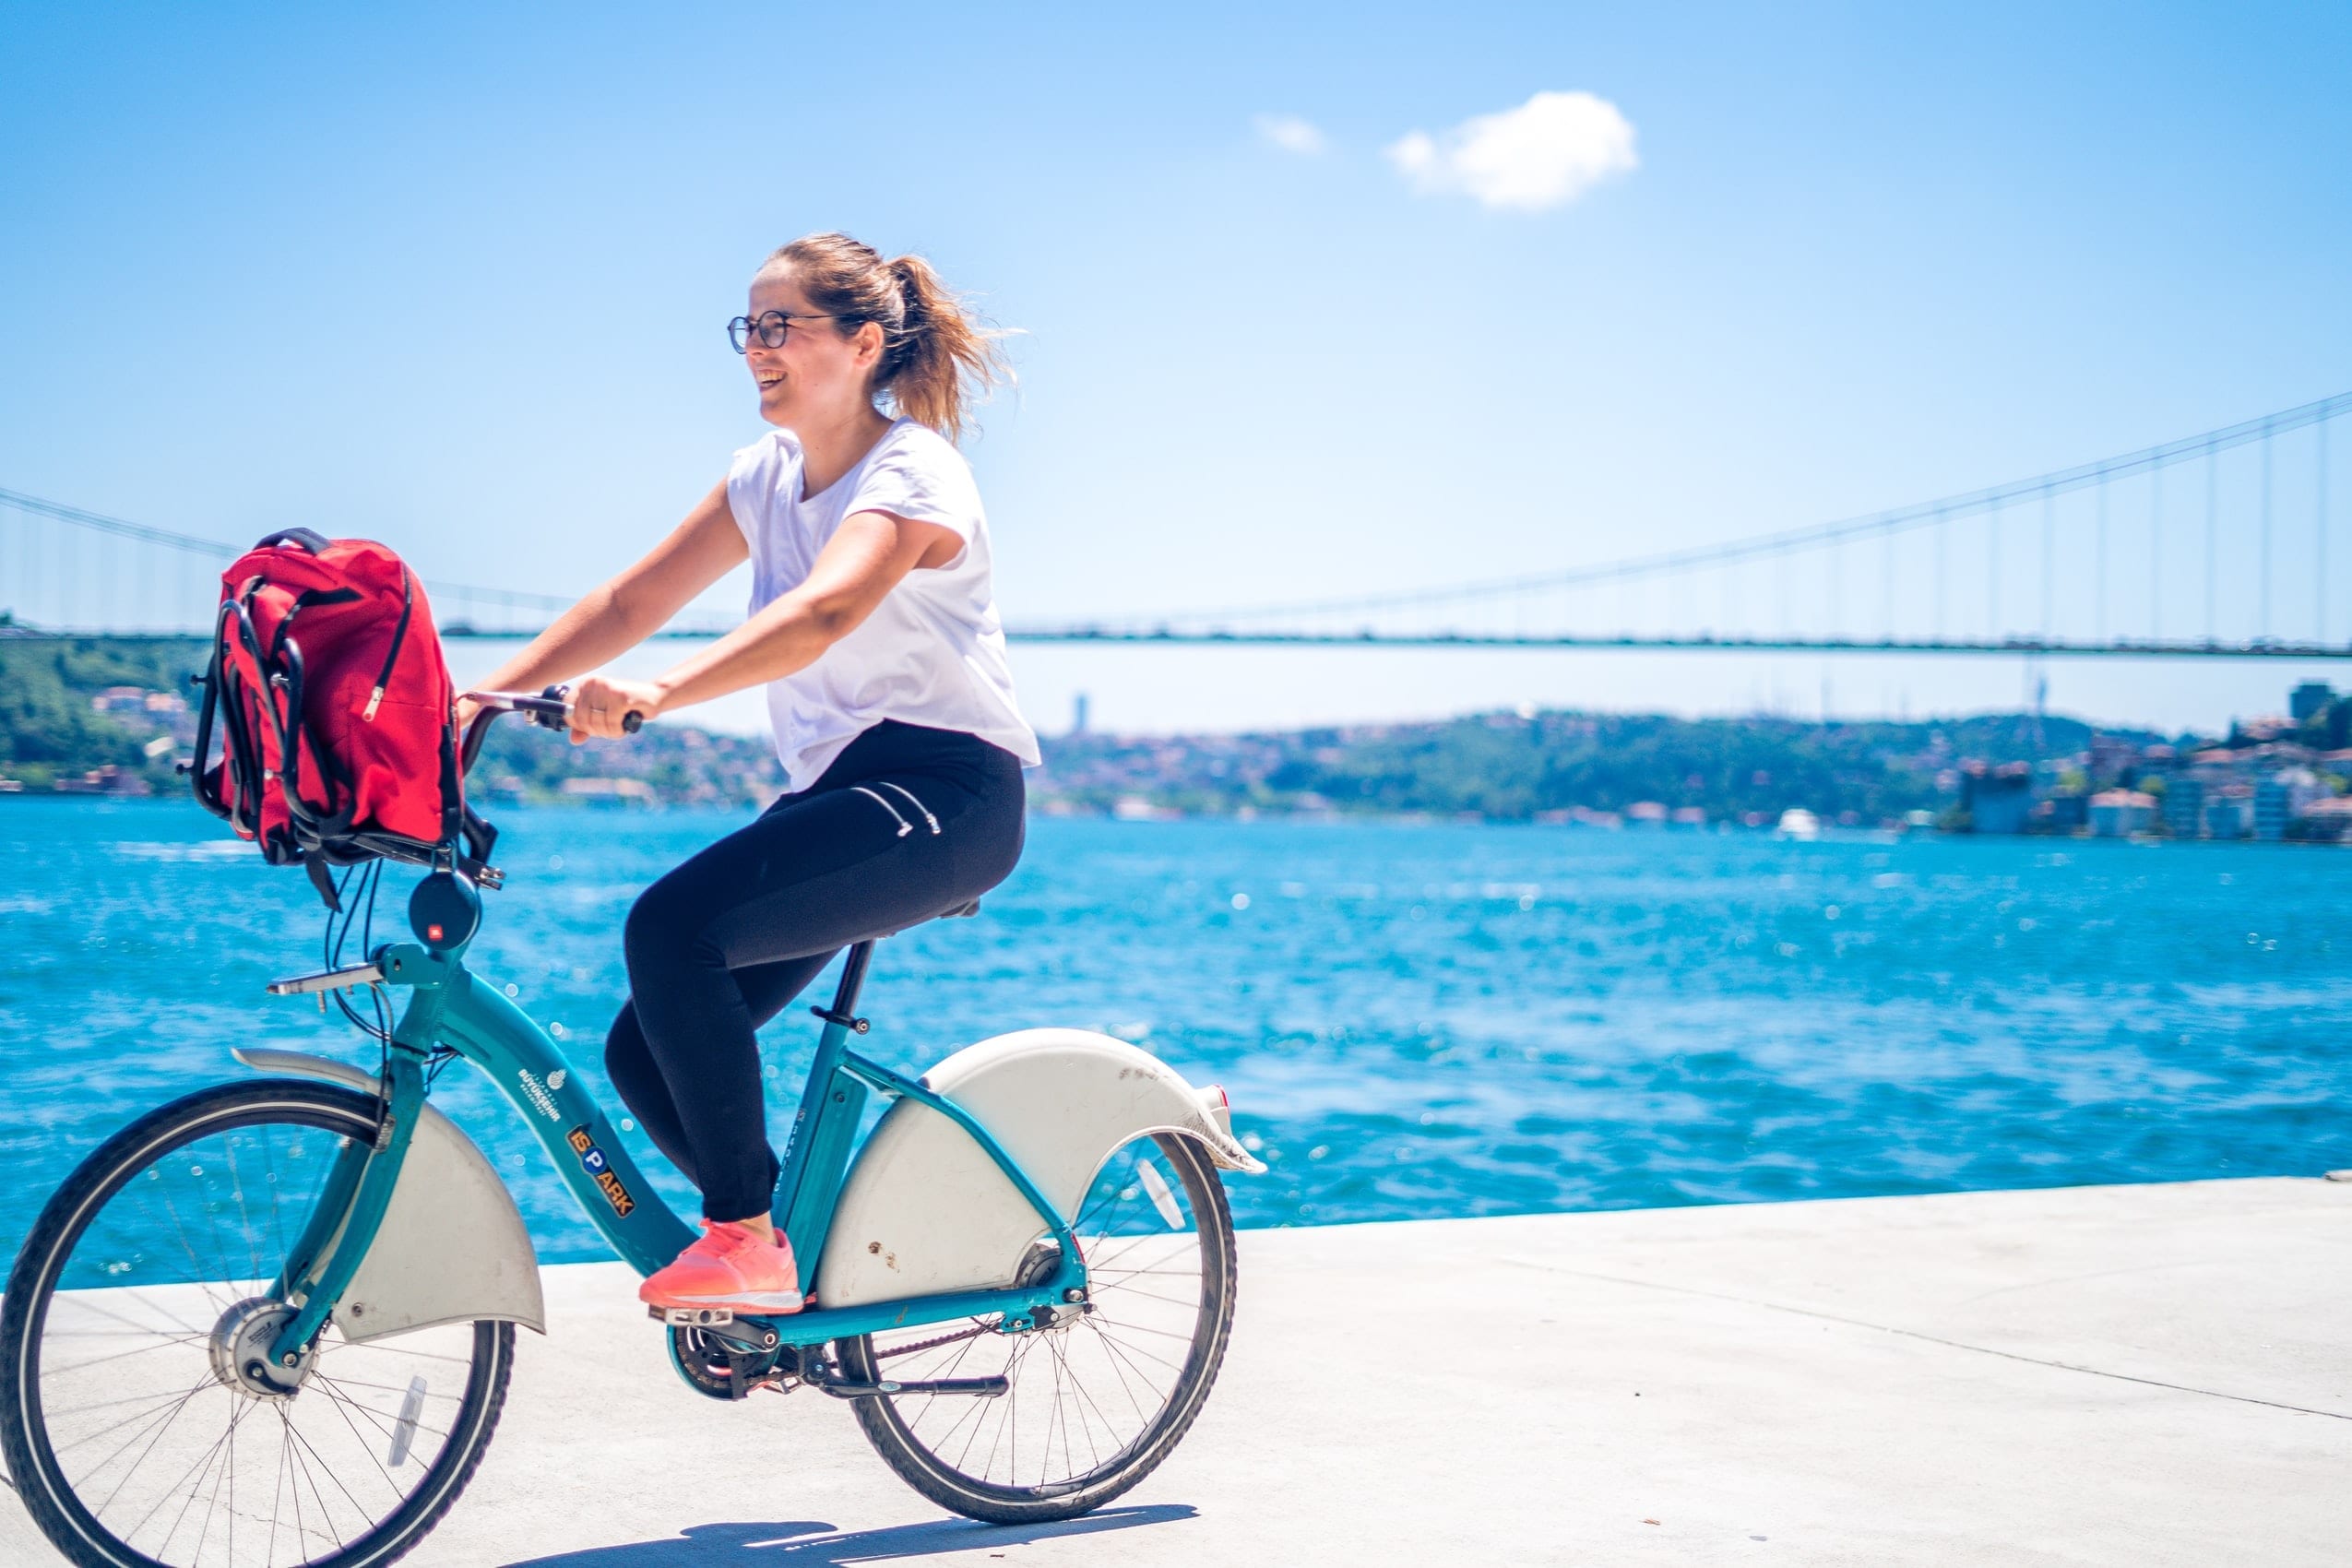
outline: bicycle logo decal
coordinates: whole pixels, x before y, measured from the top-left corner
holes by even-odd
[[[566,1142],[578,1157],[582,1165],[600,1189],[617,1215],[625,1218],[636,1206],[635,1200],[620,1179],[611,1171],[605,1154],[592,1138],[586,1125],[570,1130]]]
[[[549,1086],[542,1086],[540,1080],[528,1068],[518,1069],[519,1082],[531,1104],[551,1121],[560,1121],[562,1113],[549,1091],[550,1087],[561,1087],[559,1075],[551,1075]]]

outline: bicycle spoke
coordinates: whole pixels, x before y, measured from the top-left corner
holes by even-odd
[[[90,1367],[106,1364],[160,1349],[167,1349],[196,1341],[172,1340],[102,1357],[48,1372],[47,1376],[55,1377],[86,1370]]]
[[[1119,1299],[1123,1301],[1133,1300],[1147,1300],[1179,1307],[1189,1308],[1196,1304],[1197,1298],[1189,1301],[1175,1297],[1166,1296],[1134,1287],[1122,1287]]]
[[[232,1440],[238,1425],[252,1407],[249,1403],[232,1411],[229,1426],[200,1459],[189,1487],[188,1495],[165,1535],[160,1550],[167,1549],[196,1503],[206,1475],[211,1472],[213,1460],[220,1456]],[[166,1491],[163,1501],[167,1503],[177,1486]],[[197,1551],[200,1557],[203,1536],[200,1532]],[[206,1526],[208,1530],[209,1509]]]
[[[168,1486],[149,1507],[148,1513],[123,1536],[125,1542],[130,1542],[146,1525],[172,1498],[182,1485],[208,1467],[211,1458],[219,1450],[225,1439],[225,1431],[223,1437],[216,1440],[180,1477]],[[167,1531],[164,1545],[168,1546],[171,1532]],[[184,1503],[182,1512],[183,1517],[186,1509]]]
[[[323,1387],[341,1405],[357,1411],[376,1426],[380,1434],[387,1439],[395,1435],[397,1426],[383,1425],[385,1414],[340,1392],[345,1385],[338,1380],[328,1379],[322,1373],[315,1376],[314,1381]],[[420,1420],[410,1423],[412,1432],[427,1434],[445,1441],[451,1435],[446,1431],[427,1425]]]
[[[236,1142],[233,1137],[224,1138],[222,1156],[229,1167],[231,1184],[231,1197],[237,1204],[239,1216],[239,1233],[245,1239],[248,1254],[247,1277],[258,1276],[261,1271],[258,1247],[254,1241],[249,1210],[246,1205],[243,1182],[236,1167]]]
[[[188,1403],[216,1381],[208,1376],[172,1401],[168,1410],[157,1412],[152,1420],[153,1431],[143,1428],[133,1434],[98,1464],[84,1473],[80,1485],[93,1480],[119,1457],[146,1435],[148,1443],[104,1501],[92,1509],[93,1514],[102,1512],[120,1491]]]
[[[374,1446],[363,1438],[350,1417],[350,1401],[321,1380],[320,1386],[328,1396],[331,1408],[336,1409],[362,1452],[366,1454],[389,1491],[398,1498],[401,1490],[384,1464],[375,1458]],[[383,1434],[389,1437],[390,1431],[386,1429]]]
[[[1122,1322],[1118,1325],[1123,1333],[1137,1333],[1171,1339],[1189,1344],[1194,1338],[1193,1335],[1151,1327],[1145,1325]]]
[[[953,1378],[978,1342],[977,1338],[965,1340],[956,1353],[937,1374],[936,1382]],[[914,1420],[919,1422],[923,1415],[927,1415],[938,1396],[928,1394]]]
[[[1141,1359],[1181,1377],[1182,1366],[1140,1347],[1125,1343],[1121,1336],[1138,1331],[1135,1325],[1118,1325],[1117,1335],[1097,1319],[1089,1319],[1088,1323],[1098,1336],[1120,1354]],[[1138,1375],[1146,1375],[1141,1368],[1137,1368]]]
[[[1132,1385],[1119,1359],[1113,1356],[1107,1358],[1107,1363],[1135,1412],[1138,1422],[1147,1422],[1148,1418],[1142,1402],[1136,1398]],[[1147,1380],[1145,1384],[1146,1391],[1151,1391]]]
[[[125,1325],[120,1332],[143,1334],[177,1333],[200,1339],[209,1332],[210,1325],[180,1322],[165,1327],[137,1324],[129,1317],[95,1300],[96,1291],[75,1291],[68,1297],[53,1301],[53,1313],[61,1305],[70,1304],[76,1311],[94,1313]],[[148,1306],[160,1313],[166,1310],[160,1304],[145,1301],[134,1289],[126,1291],[126,1298]],[[45,1337],[59,1336],[53,1331],[45,1331]]]
[[[185,1399],[194,1392],[200,1392],[205,1384],[199,1383],[195,1390],[158,1395],[151,1392],[83,1408],[87,1410],[136,1403],[143,1407],[119,1420],[65,1443],[51,1444],[53,1454],[61,1456],[87,1444],[112,1435],[135,1423],[141,1426],[161,1415],[165,1407]]]
[[[286,1494],[286,1482],[290,1473],[291,1444],[284,1442],[281,1434],[278,1463],[275,1468],[272,1502],[271,1532],[268,1546],[269,1564],[274,1565],[277,1538],[282,1518],[283,1503]],[[299,1526],[299,1495],[294,1498],[298,1512],[298,1522],[296,1533],[296,1549],[301,1550],[301,1533]]]
[[[1096,1420],[1100,1423],[1106,1437],[1116,1436],[1117,1428],[1083,1384],[1074,1377],[1073,1384],[1083,1404],[1081,1420],[1087,1435],[1091,1452],[1093,1441],[1091,1427],[1085,1424],[1084,1410],[1090,1409]],[[1095,1460],[1096,1467],[1100,1468],[1101,1461],[1098,1454]],[[1057,1348],[1057,1354],[1066,1354],[1061,1348]],[[1123,1444],[1120,1449],[1123,1453],[1126,1445]]]
[[[266,1186],[271,1194],[270,1210],[277,1256],[283,1262],[291,1249],[285,1233],[283,1208],[277,1196],[279,1182],[274,1155],[274,1140],[266,1136],[262,1140]]]
[[[164,1195],[166,1208],[171,1214],[183,1248],[187,1253],[194,1270],[200,1271],[206,1268],[205,1261],[198,1255],[193,1242],[188,1237],[187,1228],[167,1186]],[[216,1307],[224,1311],[232,1304],[232,1300],[220,1295],[215,1289],[213,1281],[224,1278],[228,1272],[223,1259],[223,1265],[208,1278],[192,1272],[191,1279],[204,1289]]]
[[[285,1429],[302,1450],[297,1456],[305,1472],[309,1474],[309,1463],[303,1460],[303,1455],[327,1471],[329,1479],[355,1510],[364,1514],[341,1482],[306,1438],[293,1423],[290,1415],[285,1423]],[[340,1531],[334,1524],[328,1503],[314,1475],[312,1480],[314,1500],[339,1546],[347,1545]]]

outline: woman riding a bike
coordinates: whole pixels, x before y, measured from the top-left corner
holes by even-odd
[[[1003,372],[993,343],[921,257],[885,258],[857,240],[832,233],[806,236],[773,253],[752,279],[747,314],[729,326],[773,433],[736,453],[726,477],[651,552],[585,598],[483,684],[499,690],[571,682],[572,741],[620,738],[629,714],[646,719],[765,684],[788,790],[754,823],[711,845],[647,887],[627,917],[624,942],[631,993],[608,1034],[606,1064],[618,1091],[658,1146],[702,1192],[703,1235],[639,1289],[647,1304],[786,1313],[802,1305],[800,1272],[768,1213],[780,1168],[767,1138],[756,1028],[781,1011],[845,945],[964,907],[1008,875],[1023,848],[1024,768],[1040,758],[1016,704],[992,589],[989,534],[972,474],[956,447],[970,399]],[[701,591],[748,559],[754,576],[745,624],[650,682],[588,673],[645,641]]]
[[[0,1291],[0,1462],[42,1533],[79,1568],[384,1568],[446,1515],[479,1464],[506,1403],[519,1325],[544,1330],[546,1307],[526,1218],[481,1149],[428,1100],[453,1060],[481,1067],[530,1129],[589,1222],[645,1283],[672,1367],[695,1395],[727,1402],[810,1386],[844,1399],[889,1467],[937,1504],[974,1518],[1018,1525],[1073,1518],[1123,1494],[1160,1465],[1193,1428],[1232,1332],[1238,1262],[1220,1170],[1264,1170],[1231,1134],[1227,1099],[1133,1045],[1082,1028],[1021,1028],[971,1042],[915,1078],[848,1048],[875,937],[968,906],[1016,863],[1024,837],[1022,767],[1038,757],[1014,698],[990,584],[990,542],[970,473],[951,442],[975,393],[998,369],[990,342],[927,268],[830,233],[778,250],[753,279],[748,314],[730,325],[775,433],[738,453],[724,481],[643,559],[584,600],[492,680],[493,689],[571,683],[569,699],[484,689],[467,702],[469,754],[507,710],[570,726],[573,739],[617,738],[647,719],[755,684],[768,691],[788,792],[744,827],[659,878],[626,921],[629,994],[607,1047],[612,1078],[663,1153],[702,1191],[702,1234],[647,1188],[556,1037],[468,967],[482,912],[469,859],[476,837],[442,812],[440,841],[384,837],[339,883],[323,968],[272,982],[276,995],[332,996],[381,1050],[366,1067],[246,1039],[236,1054],[260,1075],[194,1089],[132,1120],[76,1165],[34,1220]],[[303,623],[305,650],[278,620],[267,679],[248,681],[225,657],[232,642],[262,666],[251,605],[266,580],[225,574],[222,654],[206,675],[207,711],[232,730],[218,775],[242,790],[296,792],[299,762],[322,756],[307,694],[340,691],[324,705],[365,724],[388,679],[378,655],[337,688],[321,615]],[[803,1257],[770,1224],[780,1167],[767,1139],[756,1028],[850,947],[801,1099],[786,1204]],[[744,625],[657,680],[594,674],[740,562],[754,567]],[[386,863],[414,864],[408,940],[376,943],[366,914]],[[358,624],[399,648],[408,595]],[[404,705],[436,721],[449,688],[434,642],[431,703]],[[893,1101],[861,1139],[870,1090]],[[343,962],[359,921],[364,961]]]

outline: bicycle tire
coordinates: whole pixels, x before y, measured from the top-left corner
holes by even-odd
[[[1218,1174],[1196,1142],[1163,1133],[1137,1141],[1153,1143],[1179,1174],[1202,1241],[1202,1296],[1193,1341],[1178,1379],[1159,1410],[1113,1463],[1079,1480],[1038,1487],[993,1483],[962,1471],[916,1436],[892,1396],[870,1396],[852,1401],[859,1426],[881,1458],[917,1492],[944,1507],[974,1519],[1001,1524],[1039,1523],[1074,1518],[1103,1506],[1141,1482],[1167,1458],[1194,1423],[1218,1372],[1231,1332],[1239,1261],[1229,1206]],[[876,1382],[881,1364],[872,1335],[837,1342],[841,1373],[855,1381]]]
[[[346,1088],[305,1080],[261,1079],[198,1090],[141,1117],[108,1141],[76,1168],[42,1209],[12,1266],[0,1309],[0,1452],[27,1510],[50,1541],[78,1568],[185,1568],[128,1544],[100,1520],[75,1490],[52,1443],[42,1396],[43,1331],[75,1248],[95,1219],[141,1170],[158,1171],[160,1162],[201,1139],[264,1125],[303,1127],[361,1142],[374,1138],[380,1109],[376,1099]],[[437,1453],[413,1489],[369,1531],[323,1555],[301,1557],[301,1568],[384,1568],[409,1550],[437,1524],[469,1482],[502,1415],[514,1361],[514,1324],[485,1320],[469,1324],[473,1349],[462,1395],[442,1396],[458,1403]],[[295,1552],[305,1550],[298,1523]],[[133,1284],[128,1289],[178,1288]],[[198,1537],[199,1562],[208,1536]],[[271,1562],[278,1543],[273,1518]],[[319,1352],[322,1366],[336,1349]]]

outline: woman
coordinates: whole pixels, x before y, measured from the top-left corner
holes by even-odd
[[[1023,847],[1024,766],[1039,761],[1035,738],[1016,707],[992,587],[988,531],[969,469],[955,447],[969,398],[1002,371],[993,345],[920,257],[888,260],[847,236],[818,233],[778,249],[752,279],[748,315],[730,324],[773,433],[736,454],[728,475],[648,555],[588,596],[485,684],[522,690],[576,677],[644,641],[699,592],[747,558],[754,568],[750,618],[736,630],[649,683],[593,674],[575,682],[572,741],[618,738],[629,712],[647,719],[764,683],[789,790],[753,824],[704,849],[647,889],[626,920],[625,950],[631,993],[609,1034],[606,1063],[619,1092],[656,1144],[702,1191],[705,1234],[640,1288],[647,1303],[789,1313],[802,1302],[794,1259],[768,1217],[779,1165],[767,1141],[755,1028],[790,1003],[845,944],[960,908],[1007,876]]]

